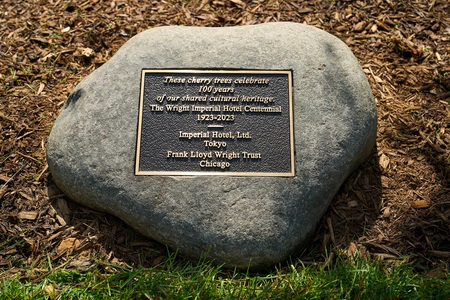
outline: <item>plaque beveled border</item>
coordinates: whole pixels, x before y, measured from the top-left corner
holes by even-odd
[[[295,160],[294,137],[293,110],[293,70],[258,70],[226,69],[142,69],[141,74],[139,104],[138,125],[136,145],[135,174],[137,176],[147,175],[160,176],[230,176],[253,177],[295,177]],[[141,140],[143,116],[144,94],[144,89],[145,75],[148,73],[181,73],[204,74],[283,74],[288,76],[288,97],[289,117],[290,159],[291,163],[290,166],[291,172],[244,172],[208,171],[210,172],[202,171],[139,171],[140,156],[141,150]]]

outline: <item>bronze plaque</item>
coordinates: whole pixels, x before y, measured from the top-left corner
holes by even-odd
[[[154,70],[142,69],[135,172],[136,175],[210,175],[233,176],[295,176],[294,159],[292,85],[292,70],[275,71],[257,70]]]

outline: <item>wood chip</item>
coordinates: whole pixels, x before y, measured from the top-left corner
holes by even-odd
[[[244,6],[246,4],[242,1],[240,0],[229,0],[232,2],[240,6]]]
[[[327,217],[327,223],[330,235],[331,240],[334,245],[336,245],[336,241],[333,227],[331,218]]]
[[[352,257],[354,257],[357,253],[357,247],[355,243],[351,242],[347,250],[347,256]]]
[[[431,250],[430,249],[429,253],[434,256],[442,258],[450,258],[450,252],[448,251]]]
[[[86,57],[90,57],[94,55],[94,50],[90,48],[82,48],[80,49],[79,49],[81,53],[81,55]]]
[[[61,226],[66,226],[67,224],[67,223],[63,217],[58,214],[57,213],[56,218]]]
[[[45,84],[41,82],[37,91],[36,95],[40,95],[43,91],[45,87]]]
[[[32,40],[30,41],[37,42],[43,44],[49,44],[49,41],[43,38],[39,37],[33,37],[29,39]]]
[[[37,216],[38,216],[38,212],[34,211],[22,211],[18,213],[18,217],[21,219],[30,220],[36,220]]]
[[[24,192],[19,192],[20,195],[24,198],[30,201],[33,201],[33,197],[28,195]]]
[[[0,175],[0,181],[7,182],[8,182],[12,179],[11,178],[5,175],[1,174]]]
[[[385,253],[372,253],[372,255],[381,260],[392,259],[397,258],[397,256]]]
[[[380,166],[384,169],[387,169],[389,165],[390,161],[390,159],[384,154],[383,153],[380,157],[379,162]]]
[[[412,207],[417,209],[426,208],[430,207],[430,204],[428,200],[418,200],[414,201],[411,205]]]
[[[67,204],[66,200],[63,198],[58,198],[57,201],[57,205],[59,209],[64,216],[68,216],[70,215],[70,211]]]
[[[365,27],[367,24],[367,22],[363,21],[360,22],[353,26],[354,31],[359,32],[363,31]]]
[[[300,14],[304,14],[309,13],[313,11],[313,9],[309,8],[300,8],[297,10],[295,11]]]

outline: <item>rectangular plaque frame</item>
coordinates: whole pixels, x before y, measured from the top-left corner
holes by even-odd
[[[295,160],[294,137],[293,110],[293,77],[292,70],[243,70],[225,69],[217,70],[211,69],[207,70],[199,69],[143,69],[141,75],[138,123],[135,168],[135,175],[178,176],[176,175],[195,176],[274,176],[291,177],[295,176]],[[220,76],[240,76],[283,75],[287,76],[288,86],[287,97],[288,117],[289,123],[288,128],[283,128],[280,130],[289,130],[288,136],[289,138],[288,145],[289,147],[287,155],[289,156],[289,170],[280,172],[271,172],[251,171],[247,172],[243,171],[223,171],[217,169],[210,171],[176,170],[141,170],[141,150],[144,148],[142,139],[143,129],[143,124],[148,121],[144,120],[145,90],[145,82],[147,74],[160,74],[167,75],[174,74],[179,75],[184,74],[187,76],[211,76],[215,75]],[[174,118],[179,117],[175,113]]]

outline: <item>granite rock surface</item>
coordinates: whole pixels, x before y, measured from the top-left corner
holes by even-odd
[[[47,150],[48,163],[54,181],[68,197],[84,205],[116,215],[144,235],[164,243],[190,257],[197,258],[206,252],[211,259],[231,267],[263,267],[277,263],[304,247],[343,181],[370,154],[375,142],[377,121],[375,104],[369,84],[358,62],[348,47],[336,37],[311,26],[291,23],[270,23],[258,25],[224,28],[161,27],[148,30],[133,37],[107,62],[82,81],[71,94],[55,123],[50,135]],[[135,176],[134,172],[141,68],[170,69],[244,69],[293,70],[293,85],[296,177],[157,176]]]

